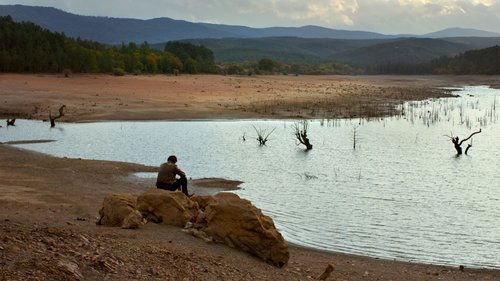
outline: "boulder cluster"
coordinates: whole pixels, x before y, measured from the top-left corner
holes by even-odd
[[[182,227],[189,233],[208,242],[222,243],[247,252],[265,261],[277,266],[282,267],[288,262],[289,256],[288,246],[282,236],[277,230],[271,218],[263,214],[261,210],[252,205],[248,200],[241,199],[238,195],[231,193],[220,193],[213,196],[194,196],[190,198],[179,192],[173,192],[157,189],[150,189],[136,198],[131,194],[110,194],[105,197],[97,224],[132,229],[138,228],[149,222],[158,223]]]

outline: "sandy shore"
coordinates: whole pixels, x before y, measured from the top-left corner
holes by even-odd
[[[291,259],[287,267],[278,269],[242,252],[220,245],[207,244],[182,232],[178,228],[151,224],[140,230],[126,230],[96,226],[94,222],[105,194],[112,192],[129,192],[139,194],[152,185],[154,181],[131,176],[138,172],[155,172],[157,168],[127,163],[58,158],[18,149],[6,144],[0,144],[0,248],[0,280],[72,280],[76,278],[71,266],[77,264],[83,280],[308,280],[319,275],[329,263],[336,265],[331,280],[500,280],[500,271],[464,269],[409,263],[313,250],[291,245]],[[201,118],[259,118],[377,116],[391,113],[392,105],[408,100],[442,96],[446,94],[437,87],[471,85],[500,85],[499,77],[415,76],[291,76],[247,77],[211,76],[137,76],[115,77],[103,75],[78,75],[68,78],[52,75],[28,75],[0,74],[0,118],[26,118],[47,119],[49,110],[56,111],[61,104],[68,106],[65,121],[194,119]],[[199,195],[236,188],[238,181],[229,182],[219,179],[205,179],[191,182],[193,191]]]
[[[150,224],[139,230],[127,230],[95,226],[95,220],[103,198],[108,192],[123,192],[140,193],[152,185],[150,180],[134,180],[130,173],[143,172],[154,172],[157,168],[126,163],[59,158],[22,150],[6,145],[0,145],[0,245],[0,280],[74,280],[75,276],[68,264],[77,264],[84,280],[308,280],[319,275],[329,263],[336,265],[331,280],[500,280],[500,271],[466,269],[462,272],[457,268],[407,263],[313,250],[291,245],[291,260],[286,268],[278,269],[242,252],[220,245],[208,244],[184,233],[179,228]],[[217,178],[213,182],[205,179],[199,183],[209,186],[197,190],[207,190],[217,186]],[[228,183],[224,188],[235,186]]]
[[[0,74],[0,118],[24,118],[47,119],[50,111],[55,112],[64,103],[67,107],[67,115],[61,120],[70,121],[113,120],[148,120],[216,118],[291,118],[304,117],[326,118],[360,116],[381,116],[393,113],[393,105],[408,100],[418,100],[446,95],[436,87],[485,84],[496,86],[500,85],[500,77],[484,76],[311,76],[267,76],[245,77],[204,75],[188,76],[131,76],[117,77],[106,75],[75,75],[67,79],[59,75],[40,75]]]

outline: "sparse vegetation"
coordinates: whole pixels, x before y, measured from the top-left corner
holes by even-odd
[[[294,126],[294,133],[295,137],[298,142],[298,144],[301,144],[305,146],[307,150],[311,150],[314,146],[311,144],[307,134],[308,132],[308,124],[307,120],[303,120],[302,122],[295,123]]]
[[[275,131],[275,128],[274,128],[270,131],[253,126],[257,134],[257,138],[256,139],[261,147],[266,145],[270,135]]]

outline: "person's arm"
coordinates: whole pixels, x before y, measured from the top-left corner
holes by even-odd
[[[177,167],[176,168],[175,173],[181,177],[181,178],[185,178],[186,176],[186,175],[182,170]]]

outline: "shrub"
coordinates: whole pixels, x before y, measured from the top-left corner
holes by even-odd
[[[123,76],[127,73],[121,68],[113,68],[113,75],[116,76]]]
[[[73,72],[69,69],[65,69],[61,72],[63,73],[65,78],[69,78],[72,73]]]

